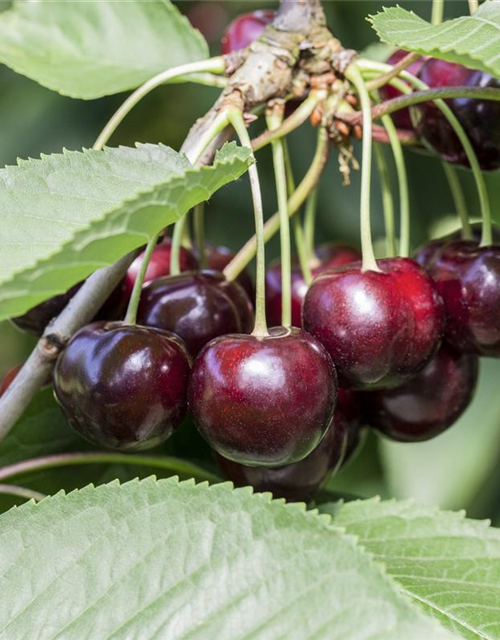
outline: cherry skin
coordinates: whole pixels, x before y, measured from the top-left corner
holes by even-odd
[[[478,375],[478,357],[473,355],[460,353],[444,344],[422,371],[409,381],[396,389],[370,392],[365,393],[364,404],[368,424],[376,428],[391,439],[404,442],[418,442],[427,440],[437,436],[453,424],[470,404],[475,391]]]
[[[446,338],[449,343],[461,352],[496,358],[500,357],[500,245],[481,247],[474,241],[455,241],[447,244],[437,252],[427,265],[427,270],[433,279],[444,302],[446,314]]]
[[[218,463],[226,478],[230,480],[237,486],[245,486],[250,485],[258,492],[271,491],[275,498],[284,498],[290,501],[309,501],[330,474],[335,473],[346,458],[347,443],[350,438],[349,434],[359,431],[359,406],[354,400],[354,393],[339,388],[338,400],[331,425],[322,441],[308,456],[301,461],[277,468],[251,467],[234,462],[217,455]]]
[[[281,466],[302,460],[317,447],[330,425],[337,396],[337,384],[334,366],[326,351],[318,341],[300,329],[276,327],[265,337],[238,335],[222,336],[209,343],[199,355],[194,364],[189,389],[189,406],[199,431],[215,451],[232,461],[251,466]]]
[[[244,14],[237,17],[228,27],[222,39],[221,48],[224,55],[231,53],[231,52],[245,48],[261,36],[266,26],[271,23],[275,16],[275,12],[271,10],[258,10],[253,12]]]
[[[341,387],[360,389],[397,387],[409,376],[422,369],[438,348],[443,333],[444,317],[442,302],[431,279],[417,263],[409,259],[395,258],[377,261],[381,271],[362,271],[360,262],[330,270],[316,277],[306,295],[303,307],[303,327],[323,343],[335,362]]]
[[[207,269],[222,272],[235,256],[235,253],[228,248],[223,246],[216,246],[209,244],[205,244],[205,255],[207,262]],[[246,292],[251,300],[253,300],[255,296],[255,290],[251,276],[245,268],[239,275],[236,280],[243,288]]]
[[[355,249],[346,245],[333,243],[327,243],[316,248],[314,262],[311,266],[311,272],[313,276],[331,268],[360,260],[360,253]],[[266,314],[270,325],[280,325],[282,318],[282,284],[281,263],[279,259],[272,262],[269,266],[266,273]],[[301,314],[303,301],[308,287],[303,277],[301,268],[298,259],[292,261],[292,326],[301,327]]]
[[[500,106],[499,102],[467,98],[447,99],[447,103],[461,123],[473,146],[483,170],[495,170],[500,168],[500,128],[498,124],[500,117]],[[446,161],[465,166],[469,166],[463,147],[452,128],[439,109],[431,101],[414,108],[418,121],[416,129],[421,138]],[[500,88],[500,81],[482,71],[469,69],[458,64],[431,58],[425,62],[419,73],[420,79],[432,88],[456,86],[483,87]]]
[[[181,340],[165,331],[120,323],[97,322],[86,326],[74,335],[57,361],[54,376],[54,394],[69,423],[80,436],[97,445],[121,451],[139,451],[156,446],[168,438],[182,421],[187,409],[187,391],[191,360]]]
[[[227,281],[222,274],[214,271],[202,271],[198,272],[186,272],[182,274],[158,279],[145,286],[142,293],[138,311],[138,322],[145,326],[155,327],[169,331],[181,337],[193,358],[213,338],[230,333],[249,333],[253,330],[254,320],[253,307],[246,293],[238,283]]]

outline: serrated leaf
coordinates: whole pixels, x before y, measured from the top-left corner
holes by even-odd
[[[370,19],[381,40],[396,47],[441,59],[462,64],[467,67],[482,70],[500,78],[500,52],[499,48],[500,32],[500,2],[492,0],[486,0],[472,16],[465,16],[444,22],[433,26],[415,14],[400,7],[387,8]]]
[[[212,166],[193,169],[185,157],[162,145],[139,145],[135,148],[106,149],[102,151],[70,152],[22,162],[16,167],[8,167],[0,171],[0,319],[20,315],[39,302],[67,289],[101,267],[111,264],[126,253],[144,244],[164,227],[177,220],[196,204],[207,199],[219,188],[240,176],[247,168],[251,160],[249,151],[230,143],[218,153]]]
[[[17,72],[25,75],[51,89],[74,98],[92,99],[135,88],[150,78],[167,69],[186,63],[208,58],[208,46],[203,38],[168,0],[129,0],[125,2],[102,0],[98,2],[63,0],[56,2],[45,0],[30,2],[17,0],[11,10],[0,14],[0,60]]]
[[[36,505],[28,504],[0,516],[0,634],[12,640],[37,636],[37,640],[58,638],[84,640],[114,639],[223,640],[313,640],[376,640],[437,640],[454,637],[437,623],[423,615],[396,591],[391,581],[355,542],[332,528],[327,517],[304,511],[303,505],[286,505],[263,494],[253,495],[247,490],[233,490],[228,484],[211,486],[150,479],[121,486],[113,484],[49,498]]]
[[[358,537],[359,543],[385,565],[387,570],[401,585],[404,591],[427,613],[433,616],[459,636],[472,640],[498,640],[500,636],[500,530],[489,527],[489,523],[466,519],[463,513],[441,512],[434,508],[416,505],[411,502],[381,501],[373,499],[340,505],[323,506],[321,510],[334,515],[334,523]]]

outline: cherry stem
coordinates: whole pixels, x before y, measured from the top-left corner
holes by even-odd
[[[355,63],[348,66],[344,75],[355,87],[359,97],[362,112],[363,130],[362,152],[363,150],[361,181],[360,216],[362,259],[362,271],[380,271],[377,265],[373,248],[371,229],[370,208],[371,176],[372,152],[372,120],[370,96],[358,67]]]
[[[277,195],[278,209],[280,220],[280,248],[282,303],[282,326],[291,327],[291,251],[290,230],[288,210],[287,179],[284,147],[282,139],[272,140],[272,151]],[[273,130],[279,127],[283,118],[283,105],[276,105],[271,108],[270,112],[266,117],[268,129]]]
[[[478,0],[468,0],[469,10],[470,14],[473,15],[478,8],[479,4]]]
[[[195,243],[197,248],[201,270],[207,268],[207,263],[205,243],[205,229],[204,227],[205,201],[195,206],[193,213],[194,231]]]
[[[288,213],[291,217],[298,211],[317,184],[327,163],[330,150],[330,140],[327,132],[322,126],[318,130],[318,140],[315,155],[308,171],[301,182],[288,201]],[[227,279],[231,280],[235,279],[254,257],[256,253],[257,243],[257,239],[254,235],[247,242],[228,265],[226,267],[223,272]],[[272,217],[267,220],[264,226],[264,241],[267,242],[279,229],[279,214],[275,213]]]
[[[442,23],[444,14],[444,0],[432,0],[432,8],[431,23],[434,25],[438,25]]]
[[[0,480],[8,479],[32,472],[68,466],[91,464],[116,464],[135,465],[165,469],[180,475],[210,482],[220,482],[220,478],[196,465],[184,460],[172,457],[162,456],[133,455],[110,452],[74,452],[45,456],[26,460],[0,468]]]
[[[0,484],[0,494],[13,496],[20,497],[27,500],[33,500],[37,502],[41,500],[46,497],[46,494],[41,493],[37,491],[27,488],[14,485],[6,484]]]
[[[124,322],[132,325],[136,324],[138,307],[143,285],[148,267],[153,253],[156,247],[161,232],[153,237],[149,242],[145,250],[142,262],[136,279],[133,287]]]
[[[306,203],[304,219],[304,229],[305,243],[308,259],[312,261],[315,257],[315,231],[317,207],[318,195],[318,190],[316,187],[312,192],[308,198]]]
[[[251,150],[254,161],[248,170],[253,204],[255,223],[255,232],[257,248],[256,251],[256,293],[255,316],[255,324],[252,335],[257,336],[264,337],[268,335],[265,306],[265,254],[264,221],[262,200],[259,177],[251,142],[244,120],[241,110],[232,107],[228,112],[229,120],[241,142],[242,146],[246,147]]]
[[[391,187],[389,173],[383,149],[378,143],[374,147],[376,160],[380,178],[381,185],[386,237],[386,249],[387,257],[393,257],[396,255],[395,236],[395,223],[394,204]]]
[[[130,112],[143,98],[160,85],[165,84],[174,80],[179,82],[181,79],[187,81],[195,79],[192,74],[196,74],[201,72],[224,73],[226,69],[226,63],[224,57],[220,56],[210,59],[181,65],[163,72],[147,81],[132,93],[119,108],[108,122],[94,144],[93,149],[101,150],[116,130],[119,125]],[[207,77],[203,75],[204,83],[208,81]]]
[[[419,53],[410,52],[401,60],[398,63],[391,67],[390,71],[386,72],[367,82],[366,85],[369,92],[376,90],[387,84],[391,79],[398,76],[401,72],[405,70],[413,63],[421,57]]]
[[[456,211],[460,221],[462,229],[462,238],[468,240],[472,239],[472,231],[469,219],[467,206],[463,191],[455,168],[450,164],[444,161],[442,165],[449,184]]]

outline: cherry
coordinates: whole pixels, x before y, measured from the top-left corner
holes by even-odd
[[[360,259],[360,253],[355,249],[343,244],[330,243],[318,246],[315,251],[315,258],[311,267],[311,272],[314,276],[328,269],[350,263]],[[272,262],[269,266],[266,273],[266,312],[268,320],[271,325],[277,325],[281,323],[282,312],[281,263],[279,259]],[[301,268],[297,258],[292,262],[292,326],[301,327],[301,316],[302,304],[308,287],[303,277]]]
[[[381,391],[367,392],[364,399],[367,422],[391,439],[406,442],[415,442],[428,440],[440,434],[454,423],[469,405],[472,399],[478,378],[478,358],[473,355],[460,353],[444,344],[422,371],[405,384],[395,389]]]
[[[406,108],[393,113],[392,116],[394,122],[397,128],[409,130],[413,130],[414,128],[411,116],[410,110]],[[380,90],[381,97],[386,100],[398,97],[402,95],[400,91],[390,85],[385,85]],[[395,65],[408,55],[408,52],[403,50],[396,50],[387,60],[387,64]],[[421,58],[411,64],[407,69],[408,72],[418,77],[421,69],[425,61]]]
[[[230,263],[235,256],[235,253],[228,248],[223,246],[216,246],[209,244],[205,244],[205,254],[208,269],[211,270],[222,272],[226,266]],[[247,293],[250,299],[253,300],[255,296],[255,291],[252,279],[246,268],[239,275],[236,280],[243,288]]]
[[[410,259],[395,258],[377,261],[381,272],[371,271],[362,271],[360,262],[330,270],[316,277],[306,295],[303,307],[303,326],[324,344],[336,365],[341,386],[360,389],[392,387],[400,384],[408,377],[421,369],[435,352],[442,336],[444,320],[443,306],[433,282],[421,267]]]
[[[500,129],[498,125],[500,118],[500,106],[499,102],[467,98],[457,98],[446,101],[462,125],[471,142],[483,170],[494,170],[500,168]],[[416,129],[421,138],[437,153],[448,162],[469,166],[463,147],[447,120],[433,102],[427,102],[414,109],[418,120]],[[432,88],[456,86],[483,87],[500,87],[500,80],[482,71],[469,69],[459,64],[431,58],[424,63],[419,74],[420,79]]]
[[[137,451],[154,447],[167,439],[179,425],[185,415],[187,404],[187,391],[190,369],[190,359],[182,342],[175,336],[165,331],[120,323],[97,322],[86,326],[74,335],[57,361],[54,376],[54,393],[70,425],[84,438],[97,445],[124,451]]]
[[[224,55],[231,53],[231,52],[245,48],[261,36],[266,26],[273,21],[276,14],[271,10],[258,10],[253,12],[244,14],[237,17],[228,27],[222,39],[221,48]]]
[[[461,352],[500,358],[500,245],[481,247],[475,241],[457,241],[448,243],[438,251],[434,255],[427,263],[427,270],[436,283],[437,288],[444,302],[447,320],[446,329],[446,340]]]
[[[317,447],[330,424],[336,400],[337,388],[335,369],[326,351],[318,341],[303,331],[293,328],[275,327],[264,337],[237,335],[219,337],[208,344],[195,361],[189,389],[189,405],[200,433],[219,454],[235,462],[252,466],[280,466],[302,460]]]
[[[359,432],[359,410],[357,405],[354,401],[354,393],[339,388],[338,400],[331,425],[322,441],[307,457],[300,461],[282,467],[272,468],[246,466],[217,455],[219,465],[225,476],[237,486],[245,486],[249,485],[259,492],[268,491],[272,492],[275,498],[284,498],[290,501],[309,501],[330,473],[334,473],[346,460],[346,449],[352,433]]]
[[[145,286],[142,293],[138,311],[138,320],[141,325],[155,327],[173,332],[182,338],[193,358],[212,338],[229,333],[249,333],[253,330],[254,318],[253,307],[246,293],[238,283],[227,281],[222,274],[214,271],[203,271],[199,272],[186,272],[182,274],[158,279]]]

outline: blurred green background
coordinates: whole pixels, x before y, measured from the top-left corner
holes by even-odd
[[[500,362],[483,360],[479,389],[473,404],[457,425],[432,442],[414,445],[400,445],[381,440],[371,433],[361,455],[329,485],[332,490],[352,495],[408,497],[450,508],[465,508],[473,517],[490,517],[500,525],[500,402],[496,393],[500,386]],[[123,100],[122,95],[91,102],[75,101],[55,94],[4,67],[0,67],[0,165],[14,164],[16,159],[91,146],[101,129]],[[159,88],[145,99],[124,122],[111,141],[111,145],[132,145],[137,141],[167,144],[178,149],[194,120],[205,112],[218,95],[215,89],[186,85]],[[409,174],[412,206],[412,242],[415,247],[428,237],[454,224],[453,204],[442,168],[437,159],[408,152],[406,156]],[[342,187],[336,154],[333,153],[320,188],[317,241],[339,239],[358,244],[359,174],[353,172],[351,187]],[[243,179],[217,193],[207,208],[207,236],[212,241],[238,249],[252,233],[253,221],[247,181]],[[362,50],[377,39],[365,17],[382,9],[382,3],[347,0],[324,3],[329,25],[346,47]],[[205,35],[214,53],[218,52],[220,37],[228,22],[242,12],[274,5],[252,2],[187,2],[177,5]],[[24,484],[49,491],[81,485],[91,480],[97,482],[117,476],[124,478],[137,473],[118,466],[101,467],[88,473],[70,469],[30,478]],[[8,323],[0,323],[0,375],[27,356],[35,343]],[[314,151],[315,132],[307,125],[291,137],[290,146],[293,165],[297,179],[305,173]],[[0,465],[43,451],[26,445],[29,438],[14,435],[0,446]],[[267,216],[276,209],[272,166],[268,149],[258,155]],[[207,454],[188,428],[168,450],[203,457]],[[382,212],[379,183],[374,178],[372,198],[373,229],[375,238],[383,237]],[[500,174],[490,174],[487,178],[494,217],[500,222]],[[477,199],[470,173],[461,169],[460,176],[473,217],[478,215]],[[53,407],[45,414],[43,426],[47,440],[61,418]],[[405,7],[429,19],[432,2],[405,2]],[[446,18],[468,12],[466,0],[446,3]],[[277,240],[268,245],[267,259],[276,257],[278,250]],[[24,422],[22,433],[35,428]],[[5,499],[0,506],[7,507],[13,502]],[[394,181],[395,198],[397,203],[397,186]],[[44,402],[50,402],[46,393]]]

